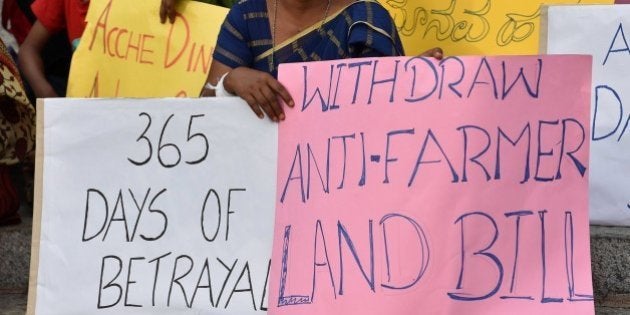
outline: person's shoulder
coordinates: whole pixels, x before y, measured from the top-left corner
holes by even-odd
[[[392,23],[391,18],[389,13],[378,1],[374,0],[352,0],[350,4],[346,7],[345,11],[350,17],[354,21],[362,21],[366,22],[370,24],[387,24]]]
[[[230,9],[227,19],[235,23],[241,23],[246,21],[248,16],[266,14],[267,11],[266,0],[236,0]]]

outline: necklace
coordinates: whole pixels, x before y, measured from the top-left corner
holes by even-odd
[[[274,0],[274,5],[273,9],[274,13],[273,19],[272,36],[272,48],[271,59],[270,61],[272,72],[275,68],[275,52],[277,21],[278,4],[278,0]],[[327,0],[327,4],[321,24],[319,25],[318,32],[320,32],[327,19],[332,0]]]

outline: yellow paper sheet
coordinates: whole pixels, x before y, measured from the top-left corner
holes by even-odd
[[[538,54],[539,39],[540,4],[612,4],[614,0],[549,0],[545,1],[537,0],[384,0],[380,1],[390,12],[398,28],[407,55],[416,55],[434,47],[442,47],[446,55],[500,55],[533,54]]]
[[[178,13],[175,23],[160,24],[158,12],[160,4],[159,0],[132,1],[128,0],[91,0],[87,19],[88,24],[80,43],[73,57],[67,93],[68,97],[194,97],[199,95],[208,73],[218,32],[228,10],[224,8],[191,1],[179,1]]]

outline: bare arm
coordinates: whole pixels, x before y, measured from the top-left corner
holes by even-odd
[[[212,59],[210,70],[206,82],[210,83],[213,86],[217,84],[223,74],[230,72],[233,68],[227,66],[222,63]],[[201,96],[215,96],[215,91],[211,89],[205,89],[205,87],[202,91]],[[234,93],[231,90],[230,93]]]
[[[38,21],[36,21],[26,38],[20,49],[18,59],[20,68],[22,69],[24,76],[38,98],[53,97],[57,97],[57,94],[46,78],[44,68],[43,61],[41,57],[41,53],[43,48],[49,39],[51,35],[45,27]]]

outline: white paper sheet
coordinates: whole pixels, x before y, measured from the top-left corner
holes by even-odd
[[[117,100],[49,99],[45,101],[43,201],[36,309],[37,314],[181,314],[185,312],[196,314],[263,314],[266,309],[266,284],[272,240],[277,152],[277,125],[269,120],[259,120],[244,102],[238,98],[208,99],[121,99]]]
[[[547,13],[547,37],[545,42],[549,54],[593,54],[593,78],[591,115],[592,129],[591,140],[590,195],[590,223],[612,225],[630,225],[630,79],[630,9],[630,5],[594,5],[592,6],[549,6]]]

